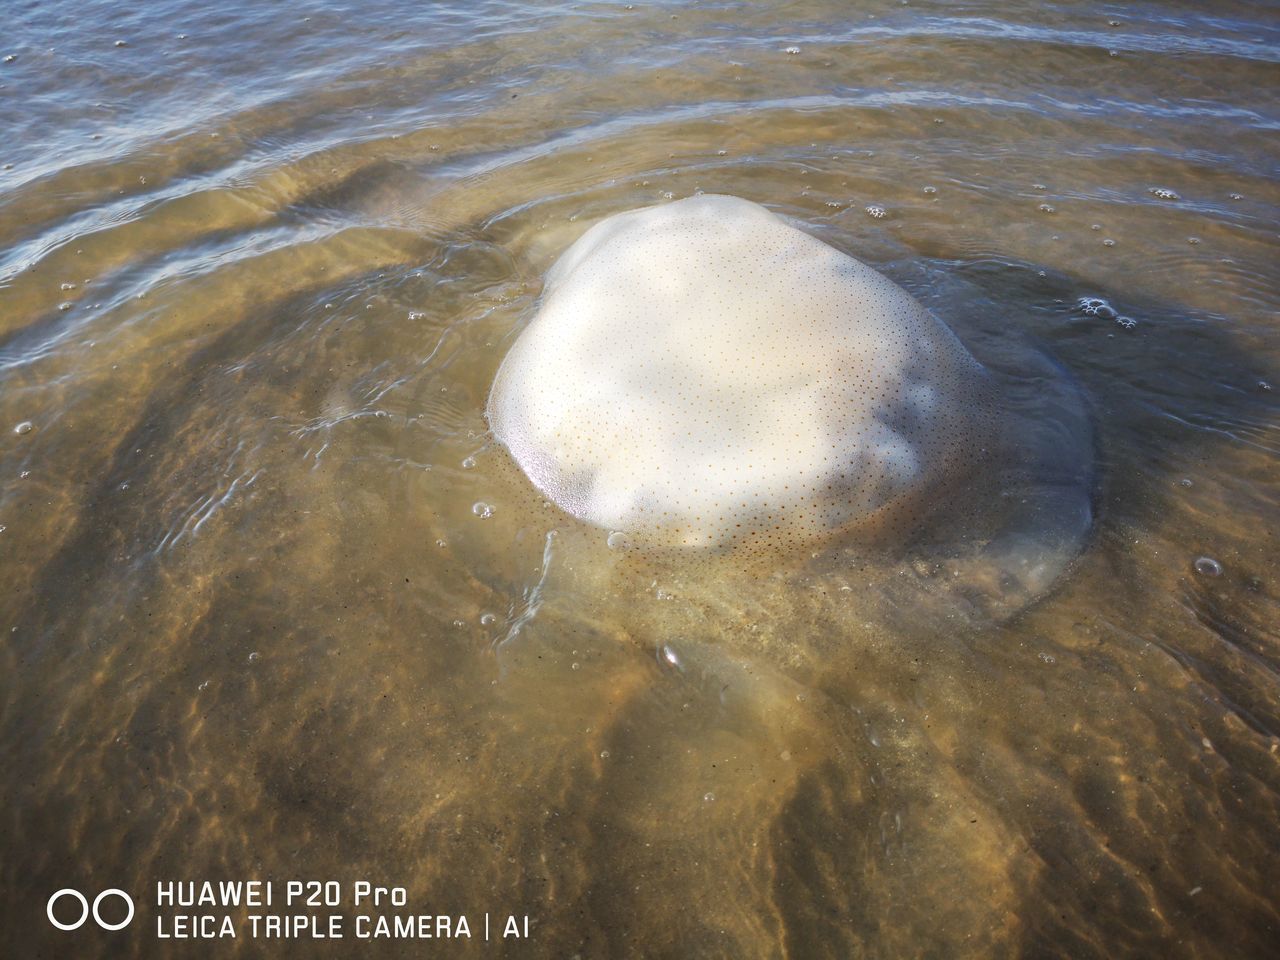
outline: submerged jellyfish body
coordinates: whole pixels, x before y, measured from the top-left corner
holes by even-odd
[[[496,377],[487,408],[491,429],[535,486],[566,512],[646,546],[759,557],[823,545],[901,545],[924,542],[988,554],[998,566],[1043,579],[1055,576],[1089,528],[1092,443],[1082,401],[1069,380],[1039,354],[995,351],[984,365],[944,323],[891,280],[754,203],[733,197],[707,195],[612,216],[586,232],[549,271],[539,312],[510,349]]]

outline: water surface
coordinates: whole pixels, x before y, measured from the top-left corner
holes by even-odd
[[[423,913],[529,913],[532,944],[427,944],[445,956],[1266,957],[1280,937],[1280,572],[1276,564],[1280,288],[1276,268],[1279,22],[1265,4],[871,3],[171,3],[13,3],[0,49],[0,226],[0,854],[5,953],[26,956],[421,956],[422,942],[156,942],[147,892],[157,879],[366,879],[403,885]],[[557,254],[602,216],[704,190],[757,200],[891,276],[970,338],[1026,337],[1047,349],[1092,399],[1100,465],[1099,520],[1084,553],[1048,597],[1005,622],[930,615],[864,616],[865,577],[655,578],[612,561],[602,537],[528,504],[482,416],[490,383]],[[46,897],[62,887],[135,891],[140,915],[128,932],[59,934],[43,920]]]

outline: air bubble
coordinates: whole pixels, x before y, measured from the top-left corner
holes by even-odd
[[[34,428],[32,421],[22,421],[13,428],[15,434],[22,435],[30,433]]]
[[[1047,203],[1041,203],[1038,208],[1042,212],[1051,214],[1056,212],[1054,207]]]
[[[784,52],[788,55],[798,55],[801,53],[801,49],[797,46],[791,46],[784,49]]]
[[[884,207],[873,204],[865,207],[865,212],[874,219],[882,219],[886,217],[887,213]]]
[[[492,506],[479,500],[472,507],[472,511],[474,515],[482,519],[488,518],[492,516],[494,511]]]
[[[1117,319],[1117,313],[1106,300],[1095,297],[1083,297],[1078,302],[1078,308],[1087,315],[1099,317],[1105,319]]]
[[[1210,577],[1216,577],[1221,575],[1223,571],[1222,565],[1216,560],[1207,556],[1201,556],[1194,561],[1194,568],[1198,574]]]
[[[1172,200],[1181,200],[1180,195],[1171,189],[1160,187],[1152,187],[1147,191],[1159,199]]]
[[[606,543],[610,549],[617,550],[625,549],[629,546],[629,542],[625,533],[621,531],[613,531],[607,536]]]

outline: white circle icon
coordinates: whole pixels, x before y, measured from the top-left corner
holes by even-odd
[[[79,928],[85,921],[89,915],[90,909],[87,899],[79,891],[69,888],[64,888],[54,893],[49,899],[47,905],[47,916],[52,924],[62,930],[67,931]],[[68,895],[72,896],[79,901],[82,909],[81,917],[73,924],[64,924],[54,917],[54,905],[61,898]]]

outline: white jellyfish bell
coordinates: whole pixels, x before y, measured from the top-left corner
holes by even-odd
[[[947,325],[891,280],[754,203],[729,196],[705,195],[609,217],[586,232],[549,270],[539,311],[510,349],[494,381],[487,412],[493,433],[536,487],[566,512],[652,552],[715,554],[749,560],[811,555],[818,549],[913,548],[984,556],[996,580],[1011,572],[1041,591],[1075,553],[1091,521],[1092,440],[1083,402],[1067,377],[1040,356],[976,358]]]

